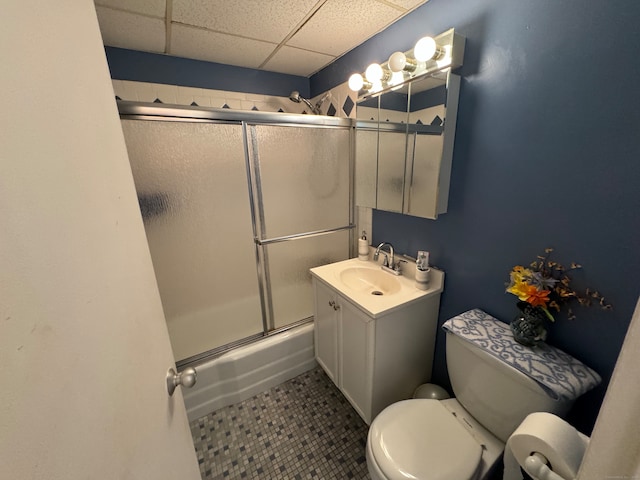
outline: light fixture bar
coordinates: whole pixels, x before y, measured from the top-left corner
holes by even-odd
[[[349,86],[351,90],[358,92],[359,99],[369,97],[397,88],[413,79],[427,75],[432,75],[438,72],[455,69],[462,66],[465,46],[465,37],[455,33],[453,28],[434,37],[422,37],[411,50],[404,52],[394,52],[386,63],[380,64],[374,63],[369,66],[364,74],[354,73],[349,80]]]

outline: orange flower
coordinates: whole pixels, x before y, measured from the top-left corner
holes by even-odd
[[[527,298],[524,300],[530,304],[534,307],[545,307],[549,299],[548,297],[551,291],[547,290],[538,290],[535,286],[531,285],[526,285],[524,289],[527,294]]]

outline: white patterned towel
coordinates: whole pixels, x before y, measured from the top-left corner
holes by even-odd
[[[575,358],[556,348],[545,343],[541,343],[534,347],[527,347],[516,342],[508,324],[503,323],[480,309],[472,309],[448,320],[443,324],[443,328],[484,349],[503,361],[524,373],[539,383],[549,396],[557,400],[574,400],[583,394],[597,386],[601,381],[601,377],[594,371]]]

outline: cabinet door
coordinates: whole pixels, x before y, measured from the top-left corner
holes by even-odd
[[[339,311],[334,309],[335,301],[335,295],[329,288],[314,279],[315,305],[315,329],[314,333],[315,351],[315,357],[317,361],[334,383],[338,384],[337,374],[338,366],[338,357],[337,312]]]
[[[340,309],[340,360],[340,387],[343,393],[358,412],[367,423],[371,423],[371,401],[372,369],[373,361],[372,354],[374,330],[374,322],[349,302],[340,297],[339,301]]]

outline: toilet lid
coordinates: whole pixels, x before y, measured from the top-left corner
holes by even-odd
[[[379,468],[388,480],[426,479],[431,480],[460,480],[471,479],[478,467],[482,453],[482,448],[450,412],[438,400],[415,399],[396,403],[388,407],[375,418],[371,425],[369,434],[370,450]]]

